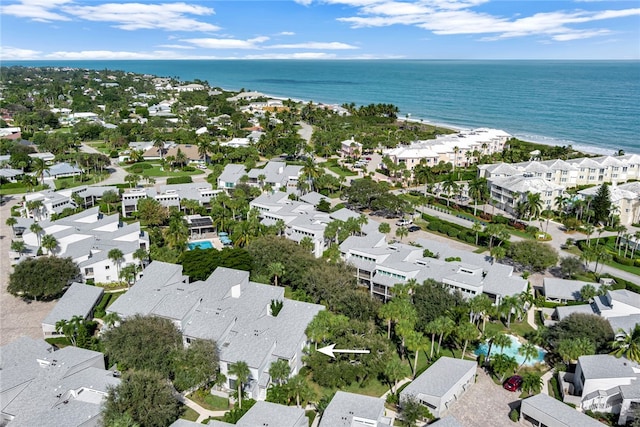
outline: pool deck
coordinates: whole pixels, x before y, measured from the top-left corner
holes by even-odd
[[[202,238],[198,238],[191,240],[189,240],[188,244],[190,244],[202,242],[208,242],[212,244],[213,248],[219,250],[223,249],[224,245],[221,243],[220,239],[216,236],[203,236]]]

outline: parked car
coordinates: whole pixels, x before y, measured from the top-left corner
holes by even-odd
[[[522,377],[518,375],[515,375],[507,379],[503,386],[506,390],[513,392],[515,392],[519,390],[521,386],[523,381]]]
[[[421,230],[422,229],[418,226],[413,225],[413,226],[408,227],[408,231],[411,232],[413,232]]]
[[[402,219],[396,222],[397,227],[398,226],[407,226],[411,224],[412,224],[412,220],[408,219]]]
[[[366,162],[367,161],[371,161],[373,159],[370,157],[365,157]]]

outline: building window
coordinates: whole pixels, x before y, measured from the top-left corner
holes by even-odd
[[[109,264],[108,266],[107,264],[105,267],[105,270],[109,270],[110,268]]]

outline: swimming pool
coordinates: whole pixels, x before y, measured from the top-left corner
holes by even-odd
[[[197,248],[200,249],[210,249],[214,247],[210,241],[196,241],[198,242],[194,242],[188,243],[188,246],[189,250],[193,250]]]
[[[491,355],[500,354],[504,354],[515,358],[518,364],[522,364],[525,360],[524,356],[520,355],[518,351],[521,346],[521,344],[517,337],[511,335],[507,335],[511,341],[511,346],[500,349],[500,348],[494,345],[491,350]],[[525,366],[531,366],[537,363],[544,363],[544,359],[546,352],[537,346],[538,352],[538,357],[528,360]],[[488,344],[486,342],[478,346],[474,353],[477,355],[481,354],[486,356],[488,349]]]

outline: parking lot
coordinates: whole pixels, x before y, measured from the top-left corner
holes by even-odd
[[[511,427],[518,424],[513,423],[509,418],[509,413],[511,408],[519,406],[518,392],[510,392],[495,384],[483,370],[478,368],[476,379],[476,383],[456,402],[450,408],[447,414],[455,417],[463,427],[483,427],[487,426],[498,427]]]

